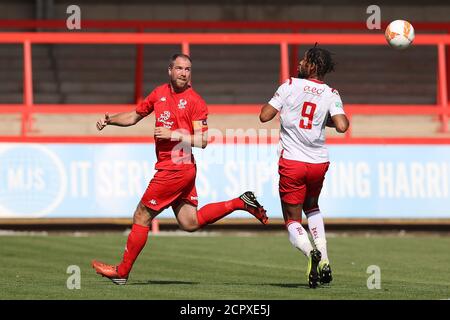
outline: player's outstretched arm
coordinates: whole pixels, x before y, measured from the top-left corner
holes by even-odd
[[[133,111],[120,113],[112,115],[105,113],[104,117],[98,120],[96,124],[98,130],[102,130],[105,126],[110,125],[125,127],[134,125],[142,119],[144,118],[133,110]]]
[[[271,105],[269,104],[265,104],[262,108],[259,117],[261,122],[263,123],[271,120],[275,117],[278,112],[278,110]]]

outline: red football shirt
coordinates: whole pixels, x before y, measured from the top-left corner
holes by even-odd
[[[136,112],[140,115],[144,117],[153,112],[155,113],[155,127],[166,127],[172,130],[181,130],[186,134],[194,134],[193,121],[206,121],[208,113],[206,104],[199,94],[194,91],[191,87],[180,93],[175,93],[169,84],[164,84],[154,89],[136,108]],[[183,144],[178,141],[172,141],[168,139],[156,139],[155,144],[156,148],[157,162],[155,165],[156,170],[164,169],[167,170],[182,170],[194,165],[194,158],[192,154],[190,145]]]

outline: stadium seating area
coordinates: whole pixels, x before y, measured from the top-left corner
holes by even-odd
[[[54,46],[48,45],[33,45],[33,80],[36,103],[100,103],[105,104],[134,103],[135,46],[89,45]],[[339,90],[345,103],[380,104],[436,104],[436,48],[426,46],[416,46],[405,52],[394,51],[387,47],[335,46],[330,48],[335,54],[336,72],[328,76],[327,83]],[[209,104],[261,104],[269,99],[278,85],[279,69],[279,47],[273,46],[192,46],[191,53],[194,60],[193,85]],[[0,77],[0,103],[20,103],[22,99],[22,81],[23,57],[21,45],[1,45],[0,50],[0,64],[3,70]],[[166,67],[171,54],[180,50],[179,46],[146,46],[144,52],[144,93],[150,92],[157,84],[167,81]],[[408,135],[418,134],[428,136],[437,134],[439,124],[435,116],[416,117],[411,120],[417,123],[413,130],[396,130],[395,134]],[[374,132],[389,135],[391,130],[380,130],[379,123],[389,118],[360,116],[361,121],[354,121],[354,135],[370,135]],[[36,123],[39,128],[39,120],[50,123],[55,121],[49,117],[37,116]],[[38,131],[47,130],[50,134],[52,125],[43,123]],[[80,116],[72,116],[80,125]],[[225,121],[235,127],[236,121]],[[86,123],[92,122],[92,118],[87,118]],[[217,121],[219,126],[223,119]],[[300,48],[300,53],[306,48]]]
[[[89,104],[134,104],[134,91],[136,47],[131,45],[32,45],[34,103]],[[414,46],[405,51],[396,51],[386,46],[327,46],[334,54],[337,64],[335,73],[329,75],[326,82],[331,86],[338,89],[345,103],[378,104],[436,104],[436,83],[437,51],[435,46]],[[209,104],[261,104],[269,100],[278,85],[280,65],[280,50],[278,46],[259,45],[255,46],[246,45],[220,46],[193,45],[189,50],[194,61],[193,85]],[[0,103],[22,103],[23,50],[21,45],[0,44]],[[395,121],[396,117],[376,117],[358,116],[353,119],[353,135],[371,135],[374,131],[381,134],[418,135],[439,135],[437,116],[411,116],[405,123],[412,121],[418,125],[411,129],[389,131],[382,123]],[[166,68],[170,55],[181,50],[180,46],[145,45],[144,54],[144,94],[148,93],[157,85],[167,80]],[[95,6],[83,5],[85,17],[92,19],[120,19],[120,10],[124,10],[137,19],[144,19],[140,16],[144,3],[135,6],[131,3],[128,7],[117,4],[102,7],[103,11],[95,10]],[[15,2],[11,1],[2,5],[2,9],[17,19],[31,19],[36,8],[30,1]],[[35,132],[54,132],[51,128],[55,116],[36,115],[35,120]],[[15,114],[4,119],[3,135],[19,130],[20,124],[14,124]],[[236,122],[231,115],[217,118],[217,127],[235,126]],[[64,18],[65,14],[60,10],[66,5],[64,1],[54,1],[55,18]],[[356,20],[356,14],[348,10],[337,10],[341,19]],[[224,19],[237,18],[223,7],[214,11],[211,6],[210,11],[213,15],[219,9]],[[323,18],[323,10],[314,11],[312,7],[308,7],[312,19]],[[424,21],[431,18],[431,14],[426,11],[414,13]],[[186,17],[168,15],[169,7],[160,18],[182,19]],[[68,116],[82,126],[85,116]],[[275,18],[280,18],[286,7],[282,6],[277,12],[273,12]],[[164,5],[155,5],[152,12],[164,12]],[[302,54],[306,48],[301,46],[297,53]],[[87,116],[86,123],[92,123],[92,116]],[[268,14],[270,10],[260,9],[262,14]],[[187,7],[180,6],[182,11],[190,12]],[[338,20],[339,16],[333,17],[327,20]],[[253,119],[245,124],[254,125]],[[249,17],[254,14],[247,10]],[[176,31],[169,29],[157,31]],[[268,30],[251,30],[255,32]]]
[[[32,49],[33,56],[35,103],[133,103],[134,91],[135,56],[137,50],[132,46],[92,45],[73,45],[69,46],[47,45],[34,45]],[[436,48],[429,46],[416,46],[405,52],[394,51],[387,47],[351,46],[346,47],[328,46],[335,55],[337,65],[336,72],[328,76],[327,83],[339,90],[345,103],[398,104],[436,104]],[[261,103],[269,99],[278,85],[279,67],[279,47],[272,46],[192,46],[190,55],[194,58],[193,82],[195,87],[205,98],[208,103],[214,104]],[[1,68],[0,103],[20,103],[22,99],[22,75],[23,65],[22,48],[18,45],[0,45]],[[166,69],[169,57],[180,50],[179,46],[154,46],[145,47],[144,64],[144,91],[149,93],[156,85],[167,80]],[[299,52],[303,52],[305,48],[300,48]]]

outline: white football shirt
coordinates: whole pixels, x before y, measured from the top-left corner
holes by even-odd
[[[275,108],[280,112],[280,120],[281,124],[279,150],[282,154],[283,158],[310,163],[323,163],[329,161],[328,155],[328,151],[325,145],[325,126],[328,114],[332,116],[339,114],[345,114],[342,102],[338,92],[321,81],[295,78],[291,78],[279,87],[269,104]]]

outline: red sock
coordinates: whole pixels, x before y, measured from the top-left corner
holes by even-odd
[[[231,200],[222,202],[208,204],[203,207],[197,211],[197,218],[199,226],[202,227],[208,224],[211,224],[224,217],[232,212],[236,210],[245,210],[245,204],[240,198],[236,198]]]
[[[149,227],[133,224],[132,228],[127,240],[126,249],[125,249],[122,262],[118,265],[118,272],[121,277],[126,277],[129,273],[136,259],[141,251],[145,245],[148,237]]]

